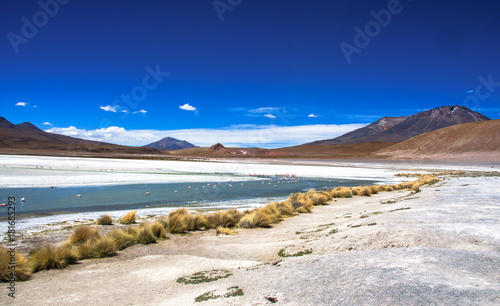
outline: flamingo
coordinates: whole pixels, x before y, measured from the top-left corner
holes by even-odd
[[[25,198],[21,198],[21,202],[25,202]]]
[[[178,193],[178,191],[176,190],[173,192]]]
[[[149,195],[150,195],[150,192],[147,192],[144,194]]]
[[[83,197],[81,196],[83,195],[80,194],[76,195],[76,197]]]

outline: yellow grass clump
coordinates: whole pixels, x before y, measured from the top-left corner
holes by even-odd
[[[32,273],[37,272],[42,270],[55,269],[60,269],[64,268],[70,264],[76,263],[78,257],[71,247],[64,245],[57,247],[50,245],[35,250],[30,253],[31,258],[29,262]]]
[[[28,263],[28,259],[23,255],[16,251],[12,252],[8,249],[0,247],[0,282],[24,281],[30,279],[30,268]]]
[[[193,230],[200,230],[203,228],[207,228],[207,220],[205,216],[201,214],[196,214],[193,219]]]
[[[208,227],[213,229],[218,227],[220,226],[224,228],[234,227],[237,223],[234,217],[234,214],[232,214],[228,211],[217,211],[219,212],[214,212],[207,215],[206,214],[207,225]]]
[[[260,211],[268,216],[270,220],[271,224],[275,224],[281,222],[283,219],[281,213],[277,208],[275,204],[274,206],[272,203],[260,208]]]
[[[165,239],[167,236],[166,230],[165,229],[161,223],[157,222],[151,222],[147,223],[143,223],[145,224],[140,226],[149,228],[149,229],[154,236],[155,237],[158,239]]]
[[[358,192],[358,196],[370,196],[372,192],[372,190],[371,186],[364,186],[366,187],[361,187],[361,188]]]
[[[351,189],[352,188],[344,187],[337,187],[330,192],[332,198],[348,198],[352,197],[353,193]]]
[[[111,216],[107,215],[104,215],[97,219],[97,224],[100,225],[112,225],[112,223],[113,221]]]
[[[182,233],[187,231],[192,230],[194,218],[186,209],[183,208],[170,212],[168,218],[168,227],[170,233]]]
[[[142,227],[138,230],[136,238],[137,243],[146,245],[147,244],[157,243],[157,239],[155,236],[152,232],[150,228],[146,226],[145,226],[143,227]]]
[[[136,215],[137,211],[131,211],[122,217],[119,221],[123,224],[132,224],[136,222]]]
[[[257,228],[259,227],[266,228],[270,227],[271,221],[267,215],[258,209],[242,217],[238,225],[238,227],[243,228]]]
[[[226,227],[218,226],[216,229],[216,234],[219,235],[233,235],[234,233],[235,232],[231,229]]]
[[[102,237],[97,240],[93,241],[93,245],[92,256],[91,258],[102,258],[115,256],[118,249],[117,245],[114,239],[108,236],[104,236],[106,237]]]
[[[90,240],[94,240],[99,238],[101,236],[99,230],[90,226],[78,226],[72,231],[71,235],[67,238],[67,243],[72,244],[82,244]]]
[[[118,250],[121,250],[133,245],[136,243],[136,239],[135,234],[136,236],[137,232],[132,233],[122,230],[118,229],[114,229],[116,230],[111,231],[107,236],[115,241],[116,246]]]

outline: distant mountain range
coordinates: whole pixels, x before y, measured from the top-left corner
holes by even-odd
[[[4,152],[29,152],[42,151],[46,153],[76,152],[81,153],[90,153],[129,154],[164,154],[163,152],[152,148],[143,148],[124,146],[95,141],[86,140],[78,138],[45,132],[28,122],[15,125],[4,118],[0,116],[0,150]]]
[[[138,158],[164,158],[169,155],[178,158],[202,157],[291,158],[365,158],[370,159],[379,158],[400,159],[438,158],[447,159],[453,158],[480,159],[487,161],[500,160],[500,120],[492,120],[463,106],[444,106],[405,117],[384,117],[364,127],[338,137],[286,148],[274,149],[250,148],[228,148],[220,144],[204,148],[197,147],[185,141],[167,137],[142,147],[131,147],[87,140],[45,132],[28,122],[15,125],[0,116],[0,153],[12,153],[102,156],[114,157],[120,155],[140,154]]]
[[[425,111],[406,117],[384,117],[367,126],[348,133],[333,139],[322,140],[305,144],[308,145],[319,145],[354,144],[372,142],[387,142],[394,143],[406,140],[418,135],[436,130],[445,127],[464,123],[491,120],[488,117],[462,106],[445,106]]]
[[[198,147],[184,140],[180,140],[170,137],[166,137],[162,139],[144,146],[145,147],[158,149],[167,150],[178,150],[191,148]]]

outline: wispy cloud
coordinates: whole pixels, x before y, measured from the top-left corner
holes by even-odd
[[[33,105],[32,108],[37,108],[37,105]]]
[[[24,107],[29,103],[25,102],[18,102],[14,105],[19,106],[20,106]]]
[[[49,122],[46,122],[42,123],[42,125],[53,126],[53,124]]]
[[[197,109],[197,108],[193,106],[188,103],[185,104],[180,106],[179,105],[179,109],[180,109],[188,111],[196,111]]]
[[[100,110],[101,109],[105,111],[112,112],[117,112],[117,110],[119,107],[119,105],[111,106],[112,105],[108,105],[104,106],[100,106]]]
[[[310,118],[316,118],[320,116],[313,113],[312,113],[307,116]]]
[[[271,119],[273,119],[277,118],[275,115],[271,114],[266,114],[263,116]]]
[[[469,90],[464,93],[466,93],[471,94],[469,93],[474,93],[474,90]]]
[[[242,147],[252,147],[275,148],[296,145],[318,140],[334,138],[358,128],[365,126],[364,124],[347,124],[343,125],[313,125],[291,126],[259,125],[239,125],[222,128],[204,129],[160,130],[125,130],[124,128],[114,126],[106,128],[92,130],[80,129],[73,126],[62,128],[53,127],[45,131],[60,134],[87,139],[107,142],[125,145],[140,146],[153,142],[167,136],[185,140],[199,146],[210,146],[219,142],[227,146]]]
[[[133,112],[132,113],[132,114],[143,113],[141,114],[145,114],[148,112],[146,110],[142,109],[141,110]]]

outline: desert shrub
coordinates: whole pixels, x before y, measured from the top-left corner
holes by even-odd
[[[420,190],[420,184],[417,182],[413,184],[411,188],[411,190],[415,192],[419,192]]]
[[[118,229],[114,229],[116,230],[111,231],[107,236],[115,241],[116,246],[118,250],[121,250],[133,245],[136,243],[136,232],[132,234],[126,231]]]
[[[9,250],[2,247],[0,247],[0,282],[11,282],[11,272],[15,272],[15,277],[14,275],[13,280],[18,281],[24,281],[30,279],[30,268],[28,263],[28,259],[23,255],[16,251],[12,260],[15,260],[15,270],[8,269],[11,264],[11,253],[9,253]]]
[[[352,197],[353,193],[351,189],[352,188],[344,187],[338,187],[334,189],[333,189],[330,194],[331,194],[332,198],[348,198]]]
[[[267,215],[259,210],[258,210],[253,211],[253,212],[242,217],[238,225],[239,227],[244,228],[252,228],[263,227],[265,228],[270,227],[271,221]]]
[[[196,214],[193,219],[193,230],[200,230],[203,228],[207,228],[207,220],[205,216],[201,214]]]
[[[166,229],[168,229],[168,217],[166,216],[161,216],[157,218],[157,222],[161,224],[162,224],[162,226]]]
[[[268,204],[260,209],[261,212],[265,214],[269,217],[271,223],[274,224],[278,223],[283,220],[283,219],[280,212],[276,207],[276,206],[272,204]]]
[[[289,202],[283,201],[285,202],[277,202],[273,203],[278,211],[279,211],[282,216],[293,216],[294,214],[294,210],[292,206]]]
[[[216,229],[216,234],[219,235],[233,235],[234,233],[235,232],[231,229],[226,227],[218,226]]]
[[[105,236],[93,242],[92,258],[100,258],[111,257],[115,255],[118,248],[115,240],[109,236]]]
[[[216,228],[220,226],[224,228],[227,227],[233,227],[237,224],[234,219],[232,214],[227,211],[219,211],[217,212],[211,213],[206,216],[207,224],[209,228]]]
[[[136,215],[137,211],[132,211],[128,213],[121,218],[120,218],[119,222],[123,224],[132,224],[136,222]]]
[[[165,239],[167,235],[165,228],[158,222],[149,222],[151,223],[147,223],[143,226],[148,228],[154,236],[158,239]]]
[[[50,245],[35,250],[30,253],[31,258],[29,262],[32,272],[37,272],[42,270],[55,269],[60,269],[64,268],[68,265],[76,262],[77,256],[71,247],[64,245],[57,247]]]
[[[244,215],[242,212],[235,209],[230,209],[226,211],[230,214],[230,215],[233,220],[234,224],[234,226],[236,226],[240,220]]]
[[[372,191],[371,187],[366,186],[364,187],[363,187],[359,190],[358,195],[361,196],[370,196],[372,192]]]
[[[137,243],[147,245],[145,244],[150,244],[158,242],[157,241],[157,239],[151,231],[149,227],[141,227],[138,232],[136,238]]]
[[[100,225],[112,225],[112,223],[113,221],[111,216],[107,215],[104,215],[97,219],[97,224]]]
[[[190,230],[193,228],[193,224],[194,218],[186,209],[182,208],[169,213],[168,222],[169,233],[182,233]]]
[[[370,185],[371,193],[372,194],[376,194],[380,191],[380,187],[377,185],[372,185],[371,187]]]
[[[99,238],[101,236],[99,230],[90,226],[79,226],[75,228],[74,228],[70,236],[68,237],[67,242],[70,244],[81,244],[85,243],[90,240],[94,240]]]

